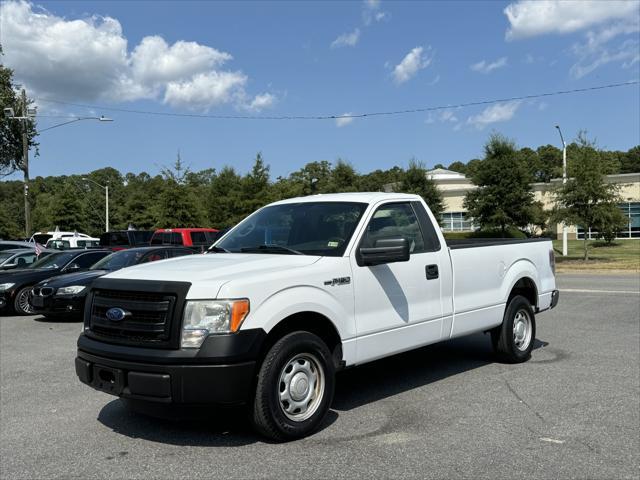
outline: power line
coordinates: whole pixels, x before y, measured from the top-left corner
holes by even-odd
[[[341,118],[350,118],[354,119],[367,117],[400,115],[435,111],[440,110],[486,105],[505,102],[524,100],[579,93],[636,85],[640,83],[638,80],[590,87],[518,96],[437,106],[430,106],[398,110],[372,112],[359,114],[321,115],[293,115],[271,116],[233,115],[178,113],[119,108],[85,104],[49,99],[40,99],[39,101],[85,108],[143,115],[196,118],[247,120],[333,120]]]

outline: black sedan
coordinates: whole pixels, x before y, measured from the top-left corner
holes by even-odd
[[[45,279],[68,273],[84,271],[99,260],[113,252],[109,250],[70,250],[51,254],[35,262],[25,269],[0,273],[0,313],[5,314],[15,313],[19,315],[28,315],[34,313],[29,303],[29,294],[32,287],[37,283]]]
[[[123,268],[148,262],[188,255],[195,253],[192,249],[180,247],[141,247],[118,251],[101,259],[88,270],[58,276],[44,280],[33,287],[29,296],[29,301],[32,312],[47,317],[57,317],[78,318],[82,316],[86,296],[89,286],[93,280],[108,273]]]

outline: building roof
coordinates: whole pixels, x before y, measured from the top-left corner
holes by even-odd
[[[455,179],[465,179],[466,177],[463,173],[457,172],[441,168],[437,168],[435,169],[429,170],[426,172],[428,177],[434,180]]]

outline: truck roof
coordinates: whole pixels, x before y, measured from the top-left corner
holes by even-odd
[[[349,202],[374,203],[378,201],[394,199],[401,200],[418,200],[422,198],[415,194],[376,192],[349,192],[345,193],[319,194],[292,198],[275,202],[272,204],[279,204],[328,201],[329,202]]]

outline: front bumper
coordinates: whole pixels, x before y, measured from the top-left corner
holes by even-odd
[[[254,385],[257,362],[266,333],[260,329],[241,331],[235,334],[208,337],[200,349],[168,350],[108,344],[81,335],[78,341],[78,350],[75,362],[76,373],[81,381],[95,389],[126,399],[158,404],[207,405],[234,405],[247,403]]]
[[[96,356],[79,351],[75,363],[76,373],[81,381],[97,390],[128,399],[159,403],[232,405],[245,403],[249,398],[255,371],[255,361],[251,361],[228,365],[161,365],[126,362]]]
[[[74,296],[58,296],[54,295],[44,296],[35,296],[32,291],[29,296],[29,301],[35,313],[53,316],[68,316],[81,317],[83,313],[86,295]]]
[[[10,291],[0,292],[0,313],[11,313],[13,310],[13,305],[15,292],[11,290]]]

